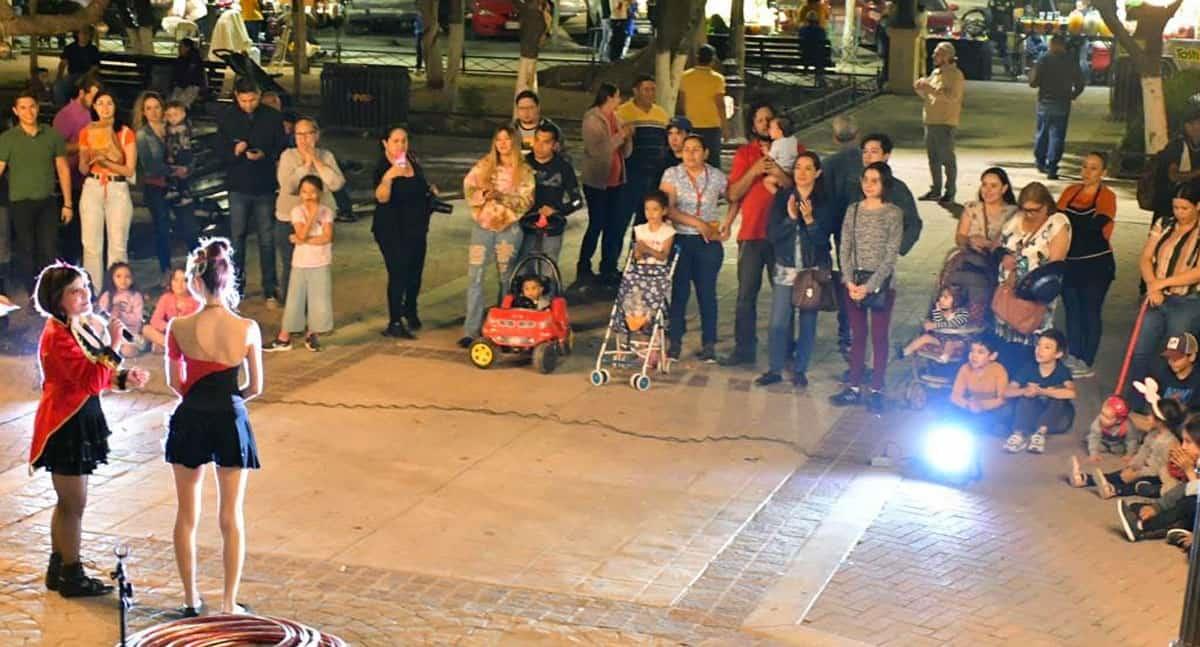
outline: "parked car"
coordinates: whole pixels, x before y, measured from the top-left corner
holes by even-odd
[[[487,38],[518,34],[520,28],[515,3],[511,0],[474,0],[470,3],[467,19],[470,23],[470,31],[474,36]],[[587,8],[585,0],[559,0],[559,21],[569,33],[576,31],[586,31],[586,20]]]
[[[959,5],[952,3],[948,3],[944,0],[918,0],[919,11],[925,11],[927,32],[931,34],[948,34],[953,30]],[[879,22],[885,11],[889,9],[892,3],[890,0],[858,0],[857,5],[860,16],[860,45],[869,49],[876,48],[876,34]]]
[[[371,28],[394,28],[404,31],[411,32],[419,14],[416,0],[348,0],[349,7],[347,12],[349,24],[353,26]]]

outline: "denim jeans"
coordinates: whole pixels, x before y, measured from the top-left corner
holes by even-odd
[[[768,334],[769,370],[778,374],[784,369],[788,359],[792,360],[792,369],[795,374],[803,374],[807,371],[815,343],[818,311],[797,311],[792,302],[793,285],[775,285],[772,294],[772,304]],[[795,325],[798,316],[798,330]]]
[[[720,242],[705,243],[701,236],[681,234],[676,236],[677,254],[678,259],[673,280],[669,317],[669,338],[671,347],[677,349],[686,331],[686,310],[693,283],[694,284],[700,313],[702,340],[702,346],[713,346],[717,340],[717,278],[724,259],[724,251]]]
[[[171,232],[172,226],[171,217],[173,212],[175,218],[174,228],[177,238],[183,241],[189,253],[197,241],[197,229],[194,218],[194,210],[192,205],[172,207],[165,197],[166,188],[144,184],[142,190],[144,202],[152,217],[155,235],[155,249],[160,268],[164,273],[171,265]]]
[[[1200,296],[1168,296],[1160,306],[1147,308],[1135,346],[1128,376],[1129,384],[1123,385],[1126,399],[1132,410],[1143,410],[1144,399],[1132,386],[1133,380],[1140,380],[1150,374],[1151,362],[1156,360],[1163,350],[1163,345],[1169,336],[1189,332],[1195,332],[1200,326]]]
[[[275,226],[275,198],[272,194],[257,195],[238,192],[229,192],[229,205],[231,236],[236,252],[241,252],[241,262],[237,262],[239,294],[245,295],[246,283],[247,239],[252,227],[257,239],[264,298],[276,298],[278,293],[275,260],[275,246],[274,242]]]
[[[1063,105],[1055,103],[1039,102],[1037,105],[1034,153],[1037,166],[1049,172],[1056,172],[1060,161],[1063,155],[1070,112],[1070,104]]]
[[[1073,424],[1075,413],[1074,405],[1068,400],[1053,399],[1045,396],[1017,398],[1014,404],[1013,425],[1013,431],[1028,434],[1033,433],[1044,427],[1049,434],[1065,433],[1071,430]]]
[[[1064,308],[1069,353],[1090,366],[1094,364],[1102,334],[1102,309],[1111,281],[1103,277],[1096,277],[1090,280],[1067,279],[1062,288],[1061,297]]]
[[[115,262],[128,262],[127,248],[133,208],[128,183],[112,181],[103,184],[97,179],[89,177],[84,183],[79,206],[80,212],[84,265],[96,284],[103,283],[106,268]],[[104,255],[107,240],[107,261]]]
[[[551,258],[557,265],[562,246],[563,236],[562,234],[555,236],[547,236],[541,239],[541,253]],[[518,262],[529,256],[537,248],[539,236],[534,235],[524,235],[518,257]],[[536,270],[540,273],[544,274],[548,272],[548,268],[531,268]]]
[[[582,187],[587,202],[588,218],[588,225],[581,243],[580,256],[577,266],[577,278],[591,274],[592,258],[598,245],[601,251],[599,270],[601,274],[617,272],[618,263],[624,240],[624,226],[628,226],[628,218],[621,218],[623,190],[621,186],[602,189],[586,186]]]
[[[468,284],[464,335],[475,338],[480,335],[486,311],[484,296],[483,278],[487,267],[490,263],[495,262],[499,278],[500,294],[502,295],[508,290],[518,251],[522,245],[523,231],[519,225],[513,224],[502,231],[496,232],[482,228],[477,224],[473,224],[468,254]]]
[[[757,351],[757,305],[759,293],[762,287],[764,272],[768,275],[768,284],[775,265],[773,244],[766,240],[738,241],[738,254],[737,273],[738,287],[735,311],[735,355],[753,359]]]

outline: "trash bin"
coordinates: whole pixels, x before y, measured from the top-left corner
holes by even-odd
[[[345,127],[365,129],[378,129],[394,124],[407,122],[410,86],[410,78],[408,68],[401,66],[334,64],[327,63],[321,72],[321,123],[328,127]]]

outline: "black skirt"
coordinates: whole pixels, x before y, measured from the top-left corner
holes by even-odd
[[[43,468],[52,473],[71,476],[91,475],[99,463],[106,463],[109,450],[107,439],[110,433],[101,405],[99,396],[94,395],[89,398],[80,409],[49,438],[41,455],[33,464],[35,468]]]
[[[170,417],[164,448],[166,462],[196,468],[210,462],[215,463],[218,467],[257,469],[260,465],[255,439],[244,404],[238,403],[225,410],[208,410],[193,408],[184,403],[179,406]]]

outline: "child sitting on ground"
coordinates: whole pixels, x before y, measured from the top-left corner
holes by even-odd
[[[1178,446],[1182,427],[1188,416],[1187,410],[1177,401],[1169,399],[1159,399],[1157,388],[1152,379],[1148,379],[1143,386],[1154,415],[1155,425],[1145,437],[1138,451],[1122,470],[1105,473],[1097,467],[1092,474],[1084,475],[1081,471],[1078,459],[1072,456],[1070,483],[1074,487],[1096,486],[1101,497],[1106,499],[1114,497],[1135,495],[1153,498],[1159,495],[1165,484],[1168,489],[1180,479],[1168,469],[1170,452]]]
[[[167,325],[174,318],[193,314],[199,310],[201,305],[188,290],[185,269],[181,266],[175,266],[167,272],[165,286],[166,290],[159,298],[149,324],[142,328],[143,337],[152,342],[155,353],[163,352]]]
[[[105,290],[100,296],[98,303],[100,309],[120,321],[131,335],[139,336],[143,327],[144,305],[144,296],[136,289],[130,264],[123,262],[115,262],[109,268],[107,285]],[[137,338],[134,343],[122,343],[118,351],[123,357],[134,357],[143,350],[144,340]]]
[[[965,305],[965,292],[960,286],[951,284],[943,287],[936,302],[931,307],[928,319],[922,325],[924,333],[912,340],[902,351],[902,357],[908,357],[921,350],[937,353],[940,361],[944,363],[950,360],[954,354],[960,352],[963,342],[957,339],[950,339],[937,332],[942,330],[963,327],[969,322],[970,314]]]
[[[534,275],[530,275],[522,280],[521,289],[521,294],[513,300],[513,307],[538,310],[546,310],[550,305],[550,300],[545,294],[545,285],[541,277]]]
[[[1034,361],[1019,369],[1012,378],[1005,394],[1014,401],[1013,431],[1003,447],[1011,454],[1027,449],[1030,453],[1041,454],[1045,452],[1045,436],[1049,433],[1063,433],[1071,429],[1075,413],[1073,402],[1076,392],[1071,373],[1061,361],[1066,347],[1066,339],[1062,332],[1055,329],[1049,329],[1039,334],[1034,350]]]
[[[1127,403],[1120,396],[1111,396],[1104,401],[1100,412],[1090,425],[1086,441],[1088,455],[1087,462],[1097,463],[1102,460],[1102,452],[1120,455],[1128,462],[1138,450],[1141,432],[1133,428],[1129,420],[1130,413]]]
[[[775,162],[778,167],[790,177],[792,173],[802,147],[794,134],[796,130],[791,120],[784,116],[772,118],[769,124],[768,134],[772,141],[768,154]],[[780,186],[775,176],[767,175],[763,179],[764,185],[771,194],[775,194]]]
[[[193,202],[187,175],[193,162],[192,133],[186,106],[181,101],[169,101],[166,105],[164,115],[166,122],[166,162],[172,173],[168,177],[168,190],[165,196],[168,201],[177,206],[185,206]]]
[[[1184,424],[1180,446],[1170,451],[1168,464],[1179,470],[1181,482],[1163,492],[1162,497],[1154,502],[1144,504],[1132,503],[1122,500],[1118,503],[1119,518],[1127,539],[1132,542],[1166,537],[1169,543],[1190,549],[1191,533],[1195,518],[1196,497],[1200,479],[1197,473],[1198,461],[1200,457],[1200,418],[1193,417]]]
[[[277,337],[263,348],[264,352],[286,351],[291,349],[290,335],[294,332],[305,331],[305,347],[312,352],[321,351],[318,335],[327,333],[333,330],[331,266],[334,231],[334,212],[321,202],[324,184],[320,176],[308,175],[300,180],[298,191],[301,203],[292,209],[290,216],[293,231],[288,240],[295,244],[281,329]]]
[[[967,421],[969,426],[978,432],[991,433],[997,428],[1003,428],[1005,408],[1005,391],[1008,384],[1007,372],[997,360],[997,340],[993,337],[983,337],[971,340],[967,363],[960,367],[955,379],[949,401]]]

